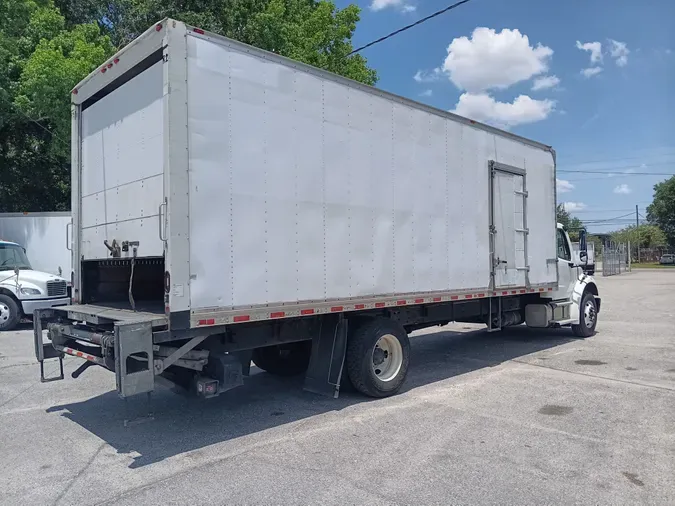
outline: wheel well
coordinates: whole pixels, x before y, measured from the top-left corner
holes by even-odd
[[[599,296],[599,292],[596,284],[594,283],[590,283],[584,288],[584,293],[589,292],[595,296]],[[600,300],[596,299],[597,309],[598,313],[600,310]]]
[[[23,308],[21,303],[14,293],[9,290],[4,288],[0,288],[0,294],[8,296],[13,299],[16,303],[21,314],[23,315]]]
[[[584,292],[585,291],[588,291],[593,294],[593,295],[598,296],[599,294],[597,287],[595,283],[589,283],[585,288]]]

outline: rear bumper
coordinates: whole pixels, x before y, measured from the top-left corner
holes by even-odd
[[[23,310],[24,315],[28,316],[32,316],[35,310],[53,308],[51,307],[65,306],[70,304],[71,300],[69,297],[63,297],[59,298],[46,299],[28,300],[22,300],[21,302]]]

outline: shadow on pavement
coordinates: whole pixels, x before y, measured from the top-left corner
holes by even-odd
[[[368,402],[383,402],[351,392],[342,392],[339,399],[321,397],[302,390],[303,378],[278,378],[252,367],[251,375],[243,386],[206,400],[178,394],[167,388],[160,388],[153,394],[152,407],[155,419],[126,428],[123,423],[128,414],[128,405],[112,391],[85,401],[51,407],[46,412],[58,412],[105,441],[121,453],[138,453],[130,468],[138,468],[180,454],[328,412],[337,412],[353,404]],[[558,346],[575,340],[569,329],[539,330],[518,327],[501,332],[489,333],[483,330],[468,332],[439,332],[415,336],[411,340],[412,353],[410,369],[402,392],[481,369],[498,365],[506,361]],[[145,396],[129,400],[135,412],[141,413],[147,401]]]

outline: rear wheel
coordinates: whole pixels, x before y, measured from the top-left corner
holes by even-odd
[[[0,331],[6,331],[14,329],[21,319],[21,311],[16,301],[11,297],[4,294],[0,294]]]
[[[347,372],[354,387],[360,392],[371,397],[385,397],[395,394],[401,387],[406,377],[409,364],[410,352],[410,343],[406,332],[400,325],[390,319],[378,318],[363,323],[348,340],[346,359]]]
[[[308,367],[311,354],[311,341],[302,341],[259,348],[253,350],[252,359],[256,366],[271,374],[282,376],[292,376],[304,373]]]
[[[580,307],[580,324],[576,325],[572,325],[572,330],[575,335],[579,337],[589,337],[594,334],[597,323],[597,307],[595,299],[592,293],[586,292],[583,297]]]

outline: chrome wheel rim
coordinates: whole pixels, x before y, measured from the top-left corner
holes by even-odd
[[[6,304],[2,303],[0,303],[0,324],[7,322],[10,318],[11,317],[11,313],[9,308]]]
[[[399,341],[394,335],[386,334],[379,338],[373,350],[371,362],[372,373],[381,381],[386,382],[391,381],[397,376],[401,369],[403,361],[403,352],[402,347]]]
[[[595,322],[596,318],[596,310],[593,301],[590,300],[585,303],[584,309],[584,322],[587,328],[592,328]]]

